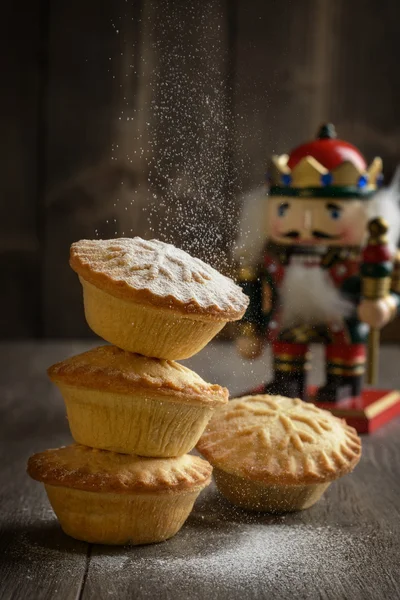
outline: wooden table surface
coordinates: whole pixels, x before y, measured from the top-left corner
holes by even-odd
[[[276,517],[246,513],[230,507],[212,486],[200,496],[190,517],[179,534],[168,542],[135,548],[96,546],[76,541],[63,534],[49,505],[42,485],[31,480],[25,473],[27,457],[36,451],[69,443],[70,438],[62,399],[46,377],[45,370],[50,364],[88,348],[90,343],[70,342],[0,343],[0,599],[102,600],[107,598],[130,599],[219,600],[250,599],[395,599],[400,597],[400,476],[400,420],[394,421],[370,437],[363,437],[363,457],[354,473],[333,484],[318,504],[304,512]],[[235,394],[268,376],[268,356],[254,363],[242,363],[229,343],[215,343],[186,363],[207,379],[228,386]],[[381,351],[381,382],[384,387],[400,386],[400,349],[387,347]],[[313,380],[322,378],[319,364]]]

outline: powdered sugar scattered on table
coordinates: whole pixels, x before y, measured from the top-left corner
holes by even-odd
[[[109,574],[109,582],[115,581],[116,595],[125,589],[135,590],[135,598],[142,600],[155,597],[165,599],[173,598],[210,599],[226,600],[239,597],[241,589],[244,598],[289,598],[294,590],[307,589],[307,595],[296,595],[296,598],[320,598],[319,592],[328,586],[326,598],[346,598],[344,586],[350,572],[356,573],[361,564],[369,559],[356,553],[361,541],[357,524],[339,527],[328,519],[326,523],[318,519],[318,507],[315,511],[315,524],[303,523],[303,513],[279,516],[254,514],[232,508],[211,491],[212,505],[204,501],[205,493],[181,532],[166,543],[147,547],[115,549],[97,547],[92,555],[90,569],[93,582],[101,572]],[[374,543],[374,530],[363,533]],[[114,596],[114,585],[110,583],[107,595]],[[280,596],[274,596],[274,592],[279,589]]]

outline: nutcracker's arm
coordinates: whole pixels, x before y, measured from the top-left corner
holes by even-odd
[[[245,294],[250,298],[250,302],[247,311],[238,326],[238,335],[236,343],[237,349],[243,358],[249,359],[253,359],[258,357],[262,354],[265,342],[264,316],[262,310],[262,278],[259,268],[243,267],[238,270],[237,279]]]
[[[255,268],[251,267],[242,267],[238,270],[237,281],[242,288],[245,294],[249,296],[250,302],[247,310],[239,326],[239,335],[251,337],[265,337],[268,327],[269,322],[274,311],[276,300],[276,287],[269,273],[260,266]]]
[[[393,318],[398,315],[400,315],[400,251],[397,251],[393,261],[393,268],[391,280],[390,291],[390,295],[392,302],[393,309],[392,314]]]
[[[239,325],[239,336],[256,337],[262,335],[262,289],[260,268],[247,266],[249,267],[240,267],[238,271],[237,280],[243,291],[250,299],[250,302],[246,312]]]

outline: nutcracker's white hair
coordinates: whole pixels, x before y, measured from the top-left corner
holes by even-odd
[[[391,251],[394,252],[398,245],[400,237],[400,166],[398,166],[391,182],[389,186],[381,188],[368,203],[368,208],[369,218],[381,217],[385,219],[389,225],[388,240]]]
[[[239,264],[248,265],[254,265],[259,262],[266,239],[265,231],[268,196],[265,187],[259,187],[246,194],[242,198],[243,204],[238,236],[233,249],[234,257]],[[399,165],[389,186],[384,187],[375,194],[372,199],[367,201],[367,206],[369,218],[382,217],[389,223],[389,243],[392,251],[396,250],[400,237],[400,167]]]

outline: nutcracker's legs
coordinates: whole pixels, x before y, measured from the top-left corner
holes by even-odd
[[[273,346],[274,366],[274,379],[265,386],[265,393],[290,397],[298,397],[302,399],[306,399],[306,372],[308,368],[309,354],[307,344],[300,344],[281,342],[274,342]]]
[[[365,348],[363,344],[351,344],[349,345],[327,345],[326,350],[327,378],[326,384],[319,389],[317,393],[316,400],[320,402],[335,402],[344,398],[358,396],[362,393],[363,376],[365,365]]]

